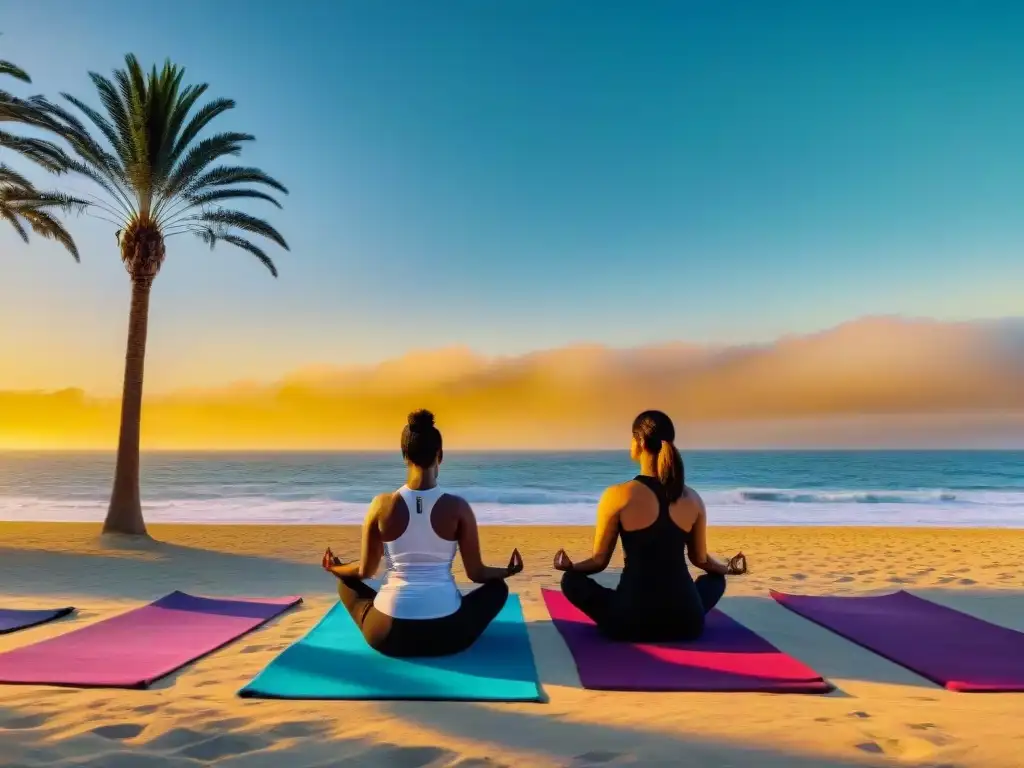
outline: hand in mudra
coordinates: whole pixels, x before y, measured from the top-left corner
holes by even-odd
[[[512,576],[521,572],[524,568],[524,564],[520,553],[517,548],[515,548],[510,558],[507,568],[508,572],[508,576]]]
[[[338,566],[342,564],[341,560],[333,554],[332,550],[328,547],[325,551],[323,556],[321,565],[324,570],[330,571],[332,567]]]
[[[567,554],[564,549],[560,549],[556,554],[554,558],[553,566],[555,570],[566,571],[572,569],[573,563]]]
[[[740,552],[728,561],[728,571],[729,575],[742,575],[747,573],[747,562],[744,554]]]

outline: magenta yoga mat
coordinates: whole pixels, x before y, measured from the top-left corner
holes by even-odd
[[[225,599],[198,597],[179,592],[174,592],[150,604],[56,637],[0,654],[0,683],[92,687],[141,688],[220,648],[269,621],[300,602],[301,597]]]
[[[611,641],[601,635],[592,621],[576,608],[559,591],[543,590],[543,597],[555,625],[567,644],[575,662],[583,688],[601,690],[808,693],[828,693],[834,688],[811,668],[779,650],[766,640],[720,611],[714,610],[708,615],[705,630],[701,638],[693,642],[648,644]]]
[[[965,692],[1024,692],[1024,634],[968,615],[915,596],[905,591],[875,596],[816,596],[787,594],[771,591],[772,597],[783,606],[849,640],[950,690]]]

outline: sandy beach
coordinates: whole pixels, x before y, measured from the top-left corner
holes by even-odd
[[[100,541],[96,525],[0,523],[0,605],[19,609],[77,605],[77,615],[0,638],[0,651],[22,646],[111,616],[177,589],[208,595],[304,596],[305,603],[272,623],[144,691],[93,690],[0,686],[0,765],[122,768],[174,768],[205,765],[288,768],[348,765],[391,766],[581,766],[592,765],[845,766],[867,765],[1020,766],[1024,752],[1024,694],[957,694],[942,689],[785,611],[768,598],[768,588],[799,592],[861,594],[903,589],[1006,626],[1024,631],[1024,531],[831,528],[714,528],[710,542],[717,553],[746,552],[752,573],[732,581],[722,609],[787,652],[808,663],[838,687],[832,695],[609,693],[582,690],[569,654],[544,610],[539,589],[558,583],[549,561],[559,544],[575,554],[589,549],[591,532],[586,528],[485,527],[484,548],[490,561],[503,564],[514,545],[522,551],[527,568],[511,585],[521,595],[546,704],[246,701],[235,693],[289,644],[301,637],[336,600],[331,580],[318,569],[318,558],[327,543],[343,554],[357,551],[355,527],[152,526],[157,543],[144,549],[121,548]]]

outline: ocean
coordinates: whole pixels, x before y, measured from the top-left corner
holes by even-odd
[[[693,451],[684,453],[687,482],[705,498],[712,525],[859,525],[1024,527],[1024,451]],[[142,479],[145,516],[148,522],[209,523],[335,524],[360,522],[373,495],[402,485],[405,467],[396,453],[151,453],[143,456]],[[636,471],[625,452],[529,453],[451,453],[442,464],[441,484],[471,501],[482,523],[592,525],[597,499],[605,486],[632,477]],[[0,521],[101,521],[105,513],[113,470],[113,454],[0,452]]]

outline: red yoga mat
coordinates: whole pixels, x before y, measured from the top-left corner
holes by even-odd
[[[708,615],[703,637],[693,642],[666,644],[649,644],[618,642],[606,639],[597,630],[593,622],[576,608],[559,591],[543,590],[543,597],[554,623],[568,646],[576,664],[583,687],[596,690],[827,693],[834,688],[811,668],[777,649],[769,642],[719,610],[714,610]]]

